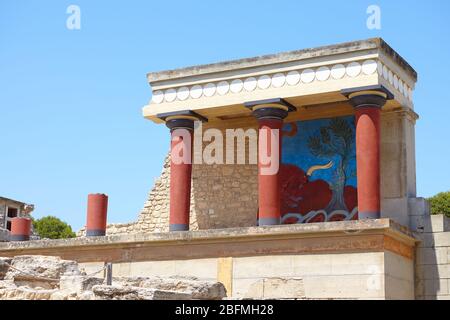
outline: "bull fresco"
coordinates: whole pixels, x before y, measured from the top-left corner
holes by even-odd
[[[281,181],[282,223],[286,224],[349,220],[356,220],[358,212],[357,203],[356,162],[355,139],[355,125],[353,116],[336,118],[294,122],[286,124],[283,129],[283,142],[282,164],[280,169]]]

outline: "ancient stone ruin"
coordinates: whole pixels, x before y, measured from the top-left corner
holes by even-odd
[[[154,300],[178,300],[207,299],[219,300],[226,297],[225,287],[220,282],[200,281],[193,277],[180,278],[176,277],[165,278],[159,277],[118,277],[112,278],[112,285],[106,285],[102,270],[94,274],[87,274],[75,261],[65,260],[58,257],[25,255],[11,258],[0,257],[0,299],[17,300]]]

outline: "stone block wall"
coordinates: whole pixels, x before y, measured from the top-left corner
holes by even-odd
[[[382,198],[381,203],[382,217],[388,217],[405,226],[409,226],[409,203],[416,200],[415,149],[414,127],[417,115],[410,110],[400,109],[382,113],[381,126],[381,192]]]
[[[450,300],[450,219],[442,215],[423,216],[423,223],[419,222],[419,226],[417,235],[421,240],[416,253],[416,268],[415,272],[416,294],[416,299],[435,300]]]

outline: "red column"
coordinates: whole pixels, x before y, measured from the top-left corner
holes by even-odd
[[[191,195],[192,152],[192,131],[185,128],[172,129],[171,136],[172,138],[171,145],[170,190],[170,202],[169,231],[185,231],[189,230],[190,201]],[[182,154],[187,151],[190,154]]]
[[[167,127],[171,130],[171,154],[170,177],[170,203],[169,226],[169,231],[189,231],[189,225],[190,206],[191,190],[192,159],[193,141],[193,133],[196,121],[208,122],[208,119],[191,110],[184,110],[159,114],[156,116],[165,122]]]
[[[351,104],[355,109],[356,137],[357,186],[358,210],[359,219],[377,219],[381,217],[380,176],[380,118],[381,108],[386,104],[387,100],[394,99],[394,95],[382,85],[375,85],[363,87],[346,89],[340,91],[344,96],[348,97]]]
[[[280,192],[279,169],[281,161],[281,131],[284,120],[278,119],[259,119],[259,135],[258,158],[258,170],[259,210],[258,225],[275,225],[280,224],[281,212],[281,199]],[[272,145],[278,149],[278,155],[272,152]],[[272,161],[268,165],[264,158],[266,157]],[[265,146],[261,138],[266,134]],[[276,142],[271,140],[276,138]]]
[[[258,119],[259,129],[258,154],[258,202],[259,206],[258,211],[258,226],[280,224],[281,216],[281,196],[279,170],[281,165],[282,137],[281,131],[283,124],[283,120],[288,116],[289,112],[295,111],[296,107],[280,97],[271,99],[247,102],[243,104],[251,110],[253,115]]]
[[[88,194],[87,220],[86,231],[86,236],[104,236],[106,233],[107,216],[108,196],[104,194]]]
[[[356,125],[356,151],[357,173],[358,203],[359,219],[375,219],[380,218],[380,108],[371,106],[362,106],[355,109]]]
[[[31,233],[31,219],[27,218],[20,217],[16,217],[11,220],[11,229],[10,240],[13,241],[28,241]]]

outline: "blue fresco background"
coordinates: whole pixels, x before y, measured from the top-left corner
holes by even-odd
[[[306,172],[312,165],[322,165],[326,164],[331,160],[336,164],[341,159],[337,155],[327,159],[314,156],[310,151],[308,145],[308,137],[320,134],[320,128],[328,125],[331,119],[323,119],[303,121],[296,122],[298,129],[297,133],[294,137],[285,136],[283,137],[282,156],[282,164],[293,164],[299,167]],[[354,143],[353,144],[352,157],[346,170],[347,181],[346,185],[357,187],[356,175],[351,174],[356,172],[356,151]],[[311,181],[322,179],[330,183],[332,181],[335,170],[335,165],[330,169],[315,171],[309,179]],[[344,119],[355,131],[355,125],[354,116],[348,116],[340,118]],[[285,132],[291,130],[291,124],[287,124],[284,127]]]

